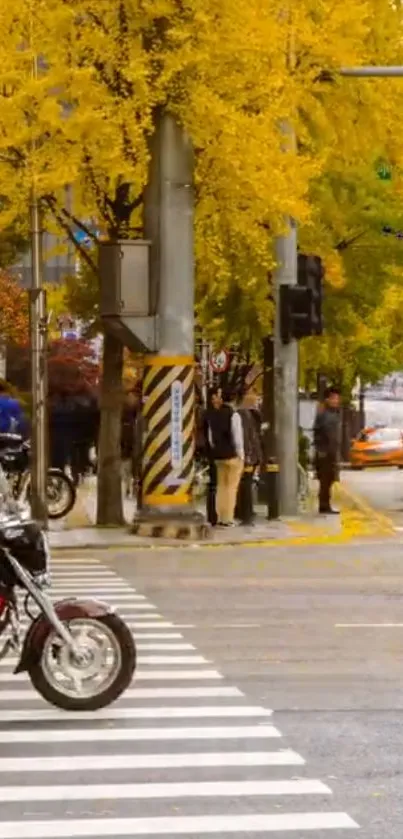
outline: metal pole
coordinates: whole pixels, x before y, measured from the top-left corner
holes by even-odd
[[[47,502],[47,328],[46,293],[43,287],[43,265],[41,216],[35,181],[35,160],[36,142],[33,138],[31,147],[32,159],[32,179],[30,213],[31,257],[31,287],[29,291],[29,308],[31,367],[32,427],[31,434],[31,513],[46,529],[48,524]],[[35,51],[32,58],[32,80],[38,79],[38,60]],[[33,15],[30,19],[31,33],[30,37],[31,47],[34,48],[33,31]]]
[[[294,339],[285,345],[282,340],[280,322],[280,290],[282,285],[293,286],[297,284],[297,227],[294,220],[288,217],[284,219],[285,232],[275,240],[276,269],[273,276],[275,312],[274,347],[275,418],[277,443],[276,448],[279,472],[278,480],[279,515],[295,516],[298,512],[298,462],[299,458],[298,437],[299,414],[298,395],[298,342]],[[295,22],[293,18],[292,4],[288,3],[285,12],[288,22],[288,45],[286,58],[287,68],[292,72],[295,68]],[[284,151],[296,154],[297,150],[296,136],[292,121],[294,115],[290,115],[290,120],[284,123],[281,128],[284,139]]]
[[[143,486],[143,510],[135,523],[136,533],[159,536],[180,534],[181,538],[199,536],[204,527],[204,518],[193,506],[195,426],[194,355],[194,248],[193,235],[194,213],[193,174],[193,152],[190,141],[184,130],[169,113],[163,112],[159,116],[153,140],[149,181],[145,197],[144,216],[146,235],[151,241],[151,296],[158,319],[158,352],[146,358],[144,376],[144,395],[143,415],[146,428],[143,452],[142,476]]]
[[[361,67],[352,67],[340,68],[337,72],[338,75],[349,77],[365,78],[376,77],[403,77],[403,66],[363,66]]]
[[[32,425],[31,494],[31,503],[32,515],[46,527],[48,522],[47,507],[47,416],[46,406],[47,400],[47,336],[46,293],[42,286],[42,233],[39,207],[34,188],[31,195],[31,264],[32,272],[29,296],[31,363]]]
[[[263,361],[264,365],[263,376],[263,425],[263,449],[264,461],[263,465],[264,471],[262,485],[264,489],[264,500],[267,505],[267,518],[271,520],[279,518],[279,471],[277,455],[276,410],[275,376],[274,369],[274,338],[271,334],[263,339]]]
[[[284,345],[281,338],[280,321],[280,289],[283,284],[290,285],[297,285],[297,230],[295,222],[291,219],[286,219],[286,234],[276,238],[275,251],[277,267],[274,273],[274,290],[276,314],[275,323],[275,384],[277,449],[279,472],[279,498],[281,515],[295,516],[298,512],[298,344],[294,339]]]

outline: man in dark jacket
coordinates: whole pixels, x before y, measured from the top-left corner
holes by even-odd
[[[326,391],[324,405],[318,409],[314,426],[314,438],[316,469],[319,485],[319,514],[335,514],[339,512],[331,508],[331,490],[333,483],[337,481],[339,476],[340,444],[341,429],[340,418],[340,394],[338,388],[330,387]]]
[[[214,412],[219,411],[222,405],[222,391],[220,387],[211,388],[208,394],[207,408],[203,416],[203,423],[202,427],[203,435],[203,456],[207,459],[209,471],[209,476],[206,499],[206,505],[207,519],[210,524],[215,527],[217,523],[216,498],[217,488],[217,471],[213,453],[209,438],[209,424],[214,422]]]

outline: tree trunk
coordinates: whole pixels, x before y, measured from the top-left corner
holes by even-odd
[[[122,384],[124,345],[113,335],[105,334],[103,356],[103,373],[101,385],[101,419],[99,441],[97,496],[97,526],[119,526],[124,524],[121,482],[121,418],[123,397]]]

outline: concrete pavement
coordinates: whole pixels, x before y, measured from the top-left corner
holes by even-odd
[[[219,547],[243,545],[264,545],[275,547],[283,544],[294,545],[308,542],[312,544],[331,543],[344,543],[358,538],[390,538],[396,535],[394,523],[379,510],[377,511],[354,493],[343,475],[342,483],[335,488],[334,494],[335,502],[341,510],[341,516],[318,516],[316,512],[316,501],[317,489],[312,479],[310,493],[298,517],[267,521],[267,509],[262,505],[256,507],[257,517],[254,528],[238,526],[228,529],[219,528],[211,530],[206,539],[198,543],[162,538],[156,539],[134,536],[129,533],[129,528],[95,528],[96,508],[95,488],[93,482],[89,482],[80,487],[75,508],[65,520],[51,523],[49,536],[51,547],[58,550],[96,549],[108,546],[112,547],[153,548],[185,545]],[[135,503],[130,500],[124,500],[124,512],[127,525],[131,523],[135,514]]]

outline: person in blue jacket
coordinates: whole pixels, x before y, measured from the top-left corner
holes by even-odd
[[[0,434],[9,433],[20,434],[24,436],[26,431],[26,419],[21,405],[18,399],[12,397],[8,390],[7,383],[0,381]]]

